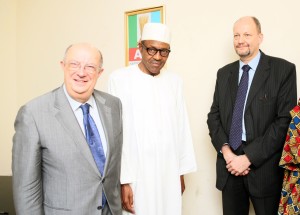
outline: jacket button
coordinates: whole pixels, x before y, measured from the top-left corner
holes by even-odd
[[[106,182],[105,181],[105,177],[103,180],[102,178],[102,183]]]
[[[102,206],[98,206],[97,209],[100,210],[102,209]]]

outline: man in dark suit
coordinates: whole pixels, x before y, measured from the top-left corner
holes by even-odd
[[[243,17],[235,22],[233,30],[234,36],[234,48],[240,59],[218,70],[213,102],[207,121],[212,142],[217,152],[217,178],[216,187],[222,191],[223,211],[224,215],[245,215],[249,213],[249,197],[253,204],[256,215],[273,215],[277,213],[282,182],[282,171],[278,165],[290,118],[289,112],[297,103],[296,86],[296,72],[295,65],[285,60],[265,55],[259,48],[263,38],[259,21],[254,17]]]
[[[66,50],[65,57],[61,62],[61,66],[64,73],[64,84],[60,87],[27,103],[19,110],[15,123],[15,134],[13,140],[13,162],[12,166],[13,176],[13,190],[16,213],[22,215],[81,215],[85,214],[92,215],[121,215],[122,211],[121,205],[120,186],[120,169],[122,142],[122,126],[121,103],[118,98],[94,89],[96,83],[103,70],[102,66],[103,62],[102,55],[98,49],[88,44],[81,43],[72,45]]]

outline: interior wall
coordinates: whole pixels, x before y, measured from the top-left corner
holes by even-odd
[[[0,3],[0,56],[1,70],[0,68],[1,79],[0,90],[1,94],[0,121],[0,175],[11,175],[11,149],[12,145],[13,123],[17,109],[17,94],[16,81],[17,77],[16,62],[16,0],[1,0]]]
[[[267,54],[284,58],[300,66],[299,52],[300,48],[298,36],[300,32],[300,15],[298,11],[300,4],[299,0],[292,0],[285,2],[277,0],[270,2],[266,1],[254,0],[247,4],[237,0],[219,1],[189,0],[176,2],[171,0],[133,1],[126,0],[120,2],[100,0],[67,0],[63,1],[57,0],[48,1],[30,0],[2,0],[0,10],[0,26],[6,26],[6,31],[0,35],[5,37],[0,42],[1,46],[0,59],[3,60],[2,67],[3,80],[0,86],[3,92],[10,92],[2,94],[5,102],[10,101],[12,105],[8,107],[1,105],[0,166],[0,175],[11,175],[11,138],[13,134],[12,128],[15,115],[20,106],[31,99],[61,85],[63,80],[63,74],[58,63],[62,58],[66,47],[72,43],[80,41],[87,41],[100,48],[104,56],[104,72],[97,84],[97,88],[106,91],[108,75],[114,70],[125,65],[124,12],[136,9],[165,5],[166,22],[172,30],[171,54],[168,60],[168,68],[178,73],[184,80],[184,87],[198,165],[198,171],[186,177],[187,189],[183,196],[183,205],[184,215],[209,214],[221,214],[222,209],[220,192],[215,189],[215,161],[216,153],[211,144],[206,123],[207,115],[212,101],[217,69],[237,59],[232,43],[232,27],[235,20],[242,16],[249,15],[254,15],[261,21],[264,40],[261,49]]]

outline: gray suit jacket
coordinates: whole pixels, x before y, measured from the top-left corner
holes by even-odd
[[[84,135],[67,99],[61,87],[33,100],[21,107],[16,118],[15,125],[15,134],[13,138],[13,161],[12,165],[13,177],[13,187],[14,201],[17,214],[24,215],[81,215],[85,214],[92,215],[101,215],[101,210],[102,190],[104,190],[109,208],[110,214],[117,215],[121,215],[120,178],[120,167],[122,143],[122,127],[121,104],[119,99],[108,94],[95,90],[93,95],[96,101],[101,121],[103,125],[108,145],[106,163],[103,177],[101,176],[94,161]]]
[[[283,59],[268,56],[261,52],[261,57],[250,88],[246,104],[244,115],[247,143],[243,150],[251,162],[251,170],[247,176],[249,186],[250,194],[257,197],[264,197],[280,192],[282,184],[282,168],[278,167],[279,162],[288,126],[291,118],[289,112],[297,104],[296,77],[296,72],[295,65]],[[213,103],[209,112],[207,121],[212,142],[217,152],[217,181],[216,185],[218,189],[222,190],[226,184],[229,173],[226,168],[226,163],[220,151],[224,143],[228,143],[229,131],[230,131],[233,108],[238,88],[238,84],[239,62],[237,61],[223,67],[218,71]]]

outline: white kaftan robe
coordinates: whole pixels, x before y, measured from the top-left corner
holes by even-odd
[[[134,204],[136,215],[181,215],[181,191],[180,176],[190,172],[196,171],[196,165],[190,129],[182,89],[182,82],[177,75],[167,71],[163,71],[157,76],[152,76],[144,73],[139,69],[138,65],[134,65],[116,71],[110,76],[109,85],[109,93],[121,98],[123,110],[123,146],[121,172],[121,184],[130,183],[133,190],[134,196]],[[130,214],[124,211],[123,214]]]

